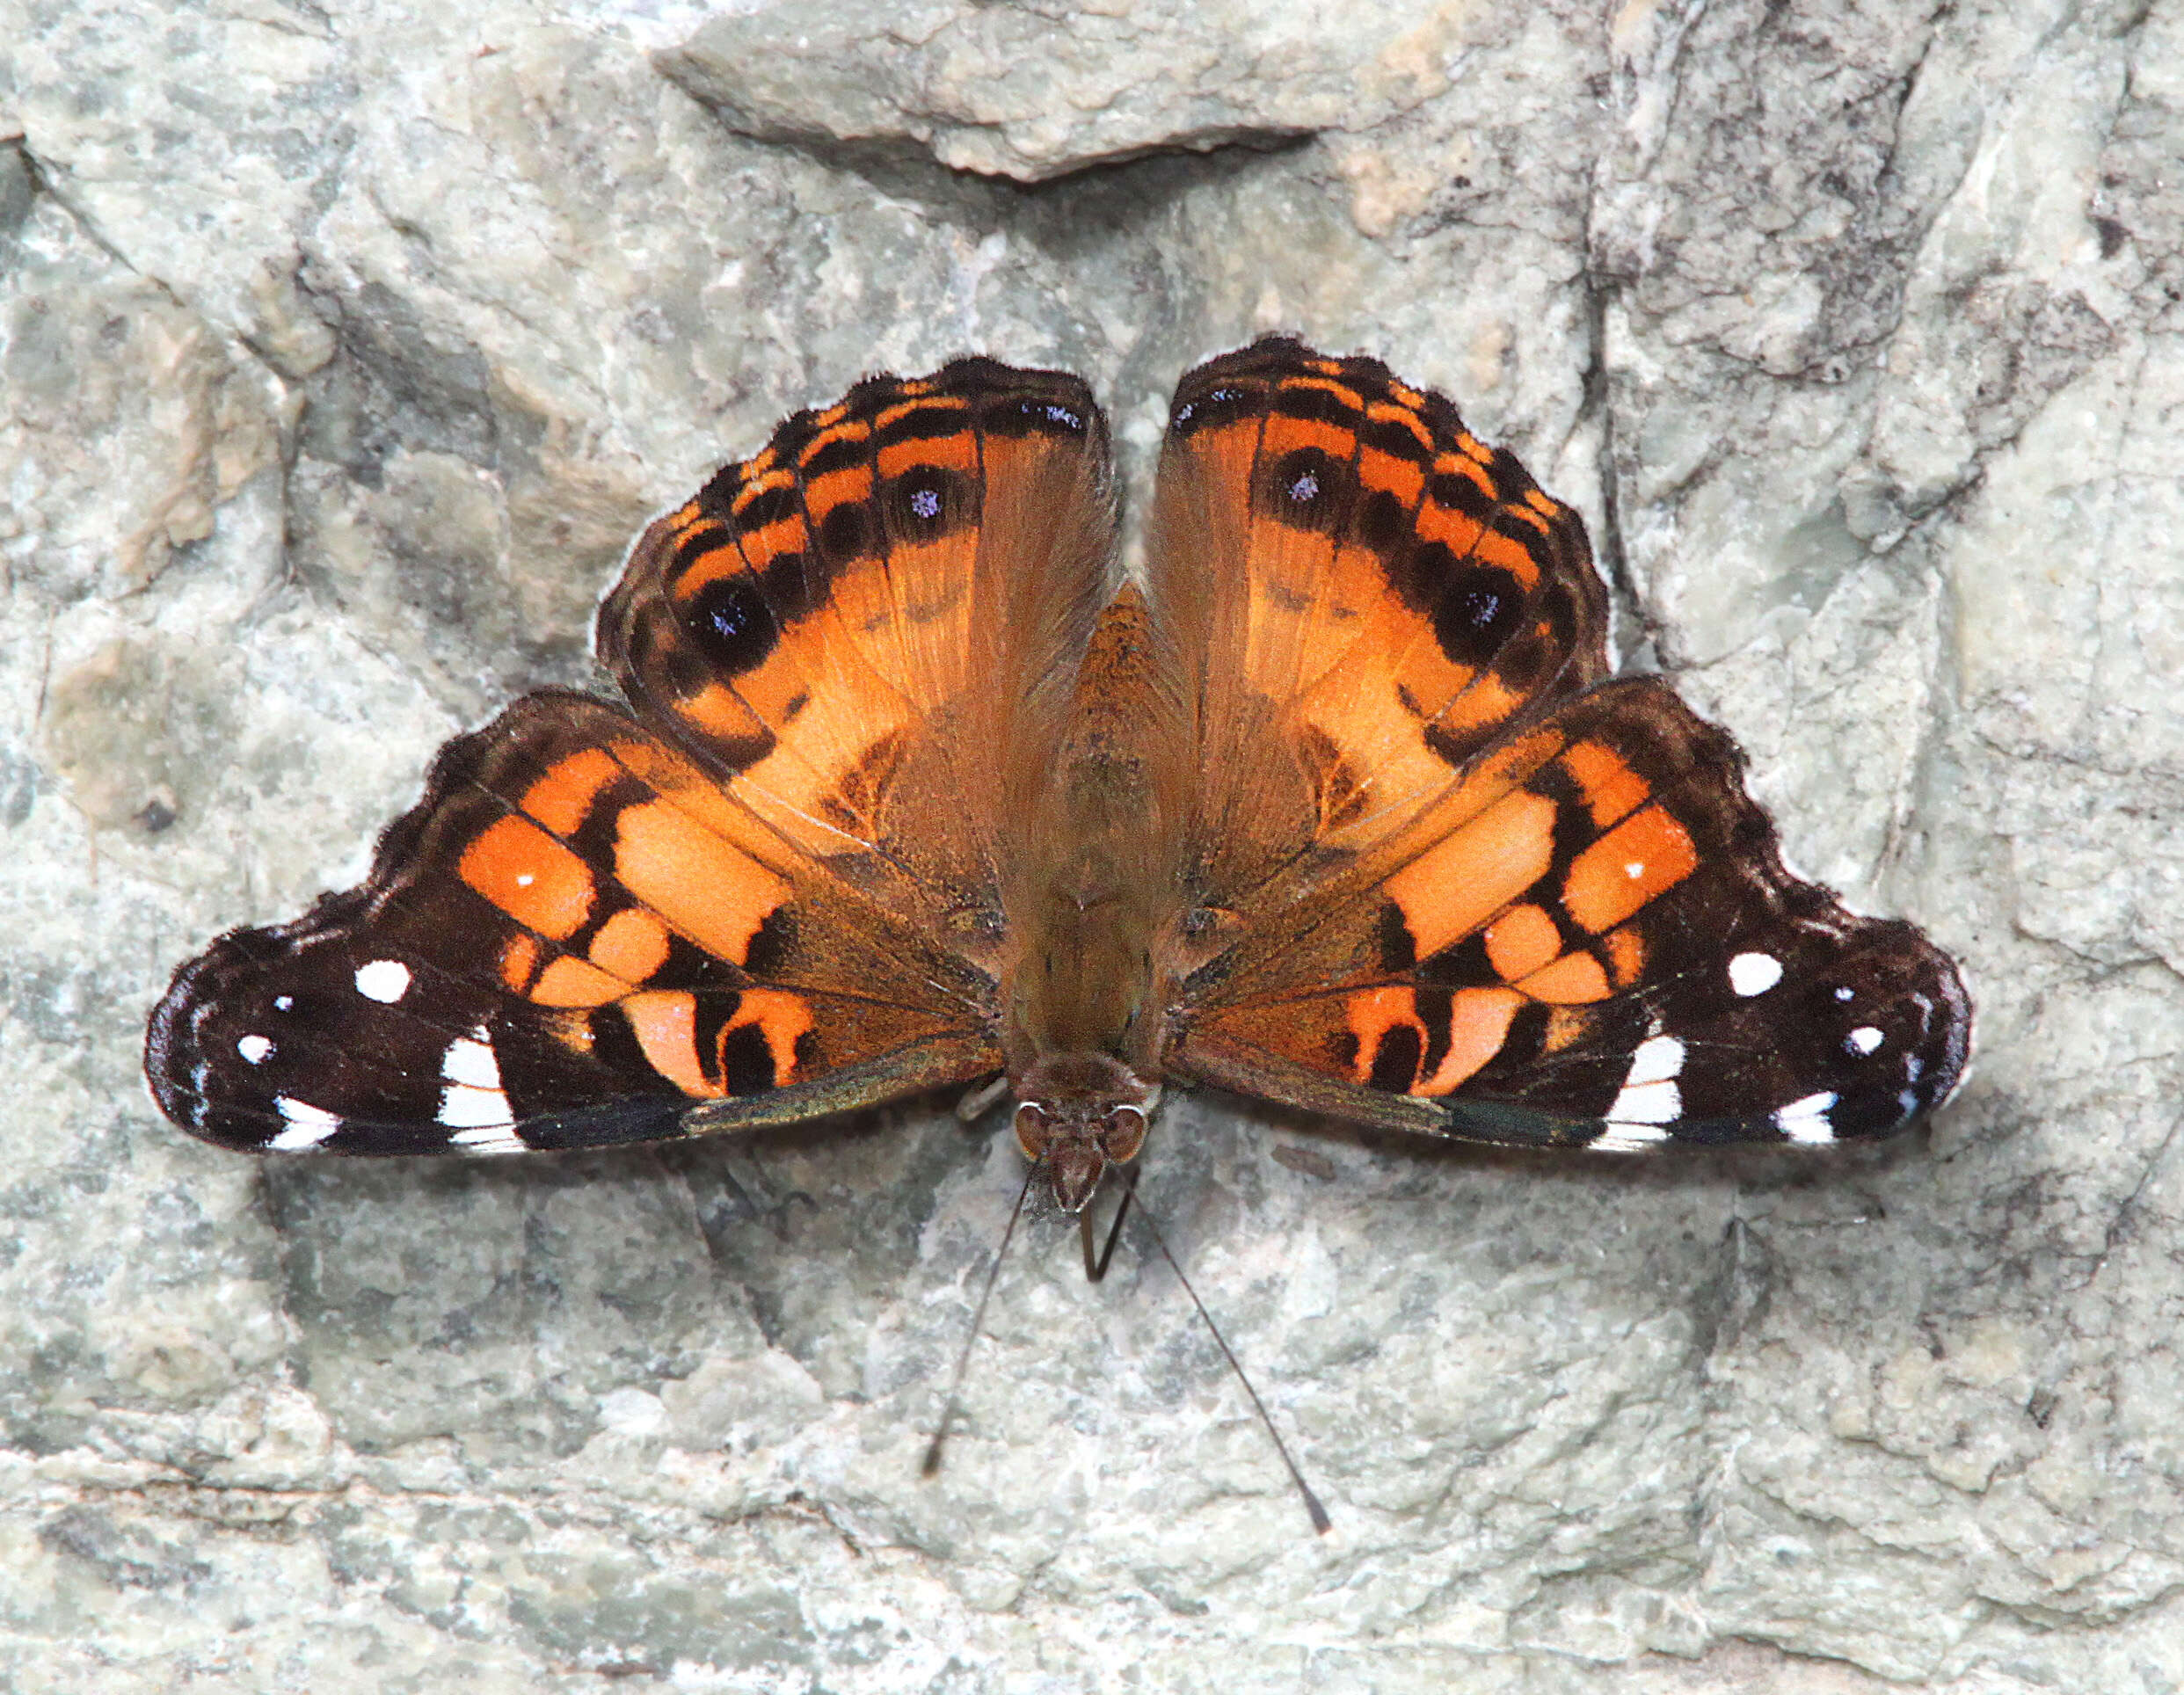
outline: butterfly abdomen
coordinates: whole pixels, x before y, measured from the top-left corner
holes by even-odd
[[[1178,849],[1183,800],[1170,753],[1176,707],[1169,667],[1138,590],[1126,587],[1103,615],[1082,663],[1063,744],[1040,791],[1009,916],[1017,936],[1007,996],[1013,1024],[1008,1046],[1018,1073],[1037,1054],[1058,1052],[1107,1053],[1145,1071],[1158,1051],[1163,944],[1182,901]]]

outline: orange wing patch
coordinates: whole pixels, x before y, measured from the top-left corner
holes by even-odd
[[[1477,988],[1452,991],[1390,985],[1348,994],[1307,996],[1278,1003],[1235,1008],[1193,1030],[1193,1043],[1218,1051],[1267,1053],[1299,1068],[1324,1072],[1363,1088],[1426,1097],[1445,1095],[1457,1088],[1496,1058],[1527,997],[1510,988]]]
[[[1522,787],[1497,801],[1385,882],[1386,894],[1400,911],[1416,953],[1432,954],[1474,933],[1547,875],[1554,861],[1556,815],[1553,799]]]
[[[585,862],[531,822],[513,815],[495,821],[464,849],[457,869],[462,880],[507,918],[539,935],[560,941],[571,935],[585,924],[595,899],[595,882]]]
[[[1518,980],[1516,986],[1538,1001],[1562,1004],[1583,1003],[1606,999],[1611,990],[1605,969],[1598,958],[1588,952],[1572,952]]]
[[[637,900],[710,955],[747,965],[754,938],[790,899],[789,882],[740,853],[664,799],[623,808],[615,821],[615,863],[622,884]]]
[[[1523,903],[1511,907],[1483,933],[1488,956],[1496,971],[1511,983],[1527,977],[1555,959],[1562,952],[1559,928],[1542,906]]]
[[[739,993],[724,1018],[703,996],[688,993],[645,993],[629,996],[619,1008],[647,1062],[686,1095],[699,1099],[762,1093],[793,1087],[820,1069],[810,1041],[814,1027],[813,1006],[807,997],[753,988]]]
[[[1561,895],[1564,907],[1585,929],[1597,934],[1620,923],[1658,895],[1689,876],[1698,864],[1698,851],[1687,830],[1658,804],[1647,806],[1622,821],[1580,855],[1569,867]]]

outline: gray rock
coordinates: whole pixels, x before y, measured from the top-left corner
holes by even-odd
[[[2128,5],[1280,6],[661,5],[150,9],[0,0],[0,1683],[54,1689],[1328,1689],[1620,1691],[2163,1690],[2184,1684],[2176,1236],[2184,1219],[2184,18]],[[1178,1101],[1147,1152],[1147,1197],[1338,1524],[1319,1541],[1175,1277],[1144,1251],[1088,1288],[1066,1231],[1037,1220],[1001,1276],[943,1474],[917,1463],[1022,1168],[1014,1149],[923,1108],[744,1143],[487,1165],[260,1166],[200,1146],[157,1119],[137,1076],[143,1017],[173,966],[214,934],[351,881],[440,739],[528,686],[586,680],[588,615],[634,528],[795,408],[971,348],[1084,372],[1140,480],[1179,370],[1270,327],[1386,357],[1583,509],[1619,603],[1620,647],[1737,731],[1795,861],[1866,906],[1913,915],[1962,958],[1982,1008],[1976,1075],[1926,1131],[1867,1157],[1597,1162],[1412,1151],[1211,1098]]]
[[[762,140],[890,150],[913,149],[950,168],[1034,183],[1165,151],[1208,152],[1227,145],[1270,146],[1328,132],[1371,131],[1450,91],[1458,62],[1479,45],[1463,6],[1422,8],[1396,0],[1271,8],[1239,4],[1113,4],[1096,7],[998,7],[957,0],[911,4],[790,2],[712,18],[659,58],[659,68],[740,133]]]

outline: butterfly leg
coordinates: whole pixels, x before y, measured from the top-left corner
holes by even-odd
[[[965,1092],[955,1108],[956,1116],[965,1124],[974,1124],[994,1108],[1008,1092],[1008,1079],[1005,1072]]]
[[[1091,1209],[1088,1205],[1079,1212],[1081,1244],[1088,1282],[1096,1284],[1103,1280],[1118,1241],[1121,1230],[1134,1197],[1136,1175],[1133,1168],[1115,1168],[1121,1171],[1125,1186],[1122,1198],[1110,1227],[1105,1244],[1096,1256],[1093,1247]]]

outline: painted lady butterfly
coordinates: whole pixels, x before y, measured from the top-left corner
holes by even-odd
[[[644,533],[597,619],[597,647],[631,707],[563,691],[535,693],[441,750],[421,803],[383,833],[368,881],[281,927],[234,930],[179,971],[150,1022],[145,1068],[161,1109],[199,1136],[248,1151],[373,1153],[571,1148],[777,1124],[1003,1075],[1021,1143],[1071,1212],[1141,1146],[1163,1083],[1208,1085],[1367,1124],[1468,1140],[1614,1150],[1742,1140],[1813,1145],[1888,1133],[1946,1097],[1963,1068],[1970,1010],[1954,964],[1909,923],[1860,918],[1782,868],[1772,825],[1743,789],[1737,749],[1654,678],[1608,678],[1605,598],[1578,518],[1467,431],[1449,403],[1398,382],[1382,365],[1271,338],[1191,371],[1174,399],[1140,584],[1120,586],[1106,423],[1081,381],[965,358],[922,380],[868,379],[827,410],[800,414]]]

